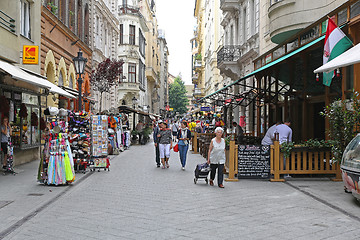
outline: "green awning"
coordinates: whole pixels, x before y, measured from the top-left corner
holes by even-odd
[[[241,81],[250,77],[258,73],[275,65],[289,58],[306,49],[319,42],[325,38],[325,35],[322,36],[307,44],[297,49],[270,63],[260,68],[230,84],[220,89],[213,93],[206,96],[199,100],[200,101],[204,100],[234,85],[235,85]]]

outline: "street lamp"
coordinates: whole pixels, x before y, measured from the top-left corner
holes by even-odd
[[[137,104],[137,99],[135,96],[132,98],[133,107],[135,110],[136,102]],[[133,130],[135,130],[135,111],[133,114]]]
[[[73,60],[75,67],[76,74],[78,74],[79,75],[78,80],[78,89],[79,93],[78,102],[78,110],[81,111],[82,111],[82,98],[81,100],[82,84],[83,80],[81,75],[83,74],[85,69],[85,65],[87,61],[87,59],[82,56],[82,52],[80,48],[77,57],[74,57]]]

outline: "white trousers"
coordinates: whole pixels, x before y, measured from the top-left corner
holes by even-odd
[[[159,144],[160,158],[170,158],[170,144]]]

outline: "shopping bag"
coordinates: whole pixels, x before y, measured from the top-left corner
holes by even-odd
[[[178,152],[179,150],[178,144],[176,144],[173,149],[175,151],[173,152]]]

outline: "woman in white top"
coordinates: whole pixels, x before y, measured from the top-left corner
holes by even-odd
[[[223,183],[223,174],[224,166],[226,158],[225,153],[225,141],[222,137],[224,131],[221,127],[217,127],[215,130],[216,137],[212,139],[209,147],[208,158],[207,163],[210,164],[211,169],[210,180],[210,185],[213,186],[213,181],[215,177],[216,171],[217,167],[218,169],[218,180],[217,180],[219,188],[224,188]]]

